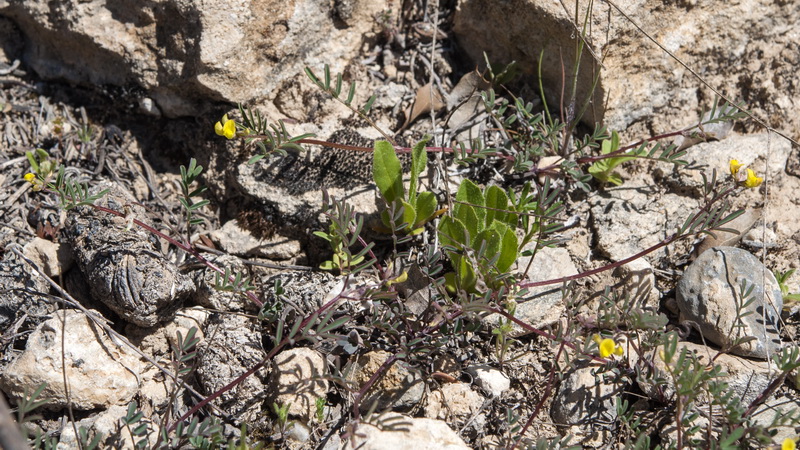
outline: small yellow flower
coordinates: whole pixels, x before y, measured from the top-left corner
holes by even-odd
[[[228,118],[227,114],[222,116],[222,120],[217,122],[215,125],[215,133],[228,139],[232,139],[236,134],[236,126],[234,121],[229,119]]]
[[[623,348],[619,345],[612,339],[609,338],[601,339],[599,335],[595,334],[593,337],[593,340],[598,343],[599,350],[599,354],[601,358],[607,358],[612,355],[622,356],[624,352]]]
[[[763,178],[756,176],[755,172],[749,168],[747,170],[747,177],[743,184],[746,188],[754,188],[760,186],[763,182]]]
[[[795,450],[796,448],[796,444],[795,440],[790,438],[785,438],[787,439],[784,439],[781,446],[781,450]]]
[[[24,175],[24,177],[25,181],[32,184],[35,184],[36,176],[34,173],[28,173]]]
[[[743,164],[739,163],[738,160],[734,159],[730,161],[730,171],[731,173],[735,178]]]

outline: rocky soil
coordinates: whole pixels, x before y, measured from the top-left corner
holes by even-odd
[[[279,448],[493,448],[568,440],[571,445],[609,449],[646,435],[652,446],[688,445],[677,431],[675,376],[654,348],[642,352],[647,333],[671,333],[704,364],[719,364],[736,402],[773,434],[762,446],[797,437],[797,420],[775,421],[779,409],[800,417],[800,396],[793,379],[767,360],[796,342],[799,307],[788,293],[800,292],[800,275],[779,284],[773,273],[797,269],[800,256],[800,166],[796,109],[800,96],[798,12],[790,3],[747,1],[736,3],[618,1],[618,9],[596,4],[577,78],[577,100],[588,98],[596,75],[595,99],[574,135],[580,140],[600,120],[630,142],[694,126],[715,98],[706,83],[743,104],[753,115],[709,130],[707,139],[674,138],[686,151],[684,167],[645,159],[620,165],[621,186],[591,181],[584,191],[560,172],[514,171],[504,159],[491,157],[464,167],[433,151],[421,182],[444,206],[464,178],[518,192],[526,180],[541,188],[548,176],[564,204],[549,246],[516,260],[510,274],[527,284],[591,272],[571,282],[530,287],[515,298],[515,323],[435,289],[437,278],[429,249],[438,240],[434,221],[417,236],[397,246],[379,227],[382,204],[372,177],[372,153],[339,147],[371,147],[383,129],[405,147],[430,134],[437,146],[480,136],[495,146],[506,138],[476,92],[489,87],[483,51],[493,64],[519,63],[498,95],[523,97],[539,113],[547,102],[556,117],[574,66],[576,13],[538,0],[438,2],[438,10],[424,2],[243,2],[231,10],[225,1],[197,6],[171,0],[133,10],[100,2],[0,2],[0,388],[13,409],[40,387],[43,403],[22,426],[29,436],[41,435],[64,448],[81,448],[80,426],[104,448],[189,445],[188,441],[160,442],[158,433],[189,413],[216,426],[193,433],[261,443]],[[758,189],[739,189],[726,200],[746,213],[727,226],[739,231],[679,240],[611,270],[595,271],[658,245],[704,205],[704,177],[728,178],[731,158],[755,170],[765,181]],[[325,196],[346,200],[366,223],[361,237],[374,244],[375,266],[354,275],[318,268],[332,256],[329,244],[312,232],[329,230],[323,210]],[[236,101],[254,108],[273,124],[282,119],[291,135],[310,133],[337,146],[303,144],[302,150],[248,164],[257,147],[215,135],[214,124],[224,114],[241,121]],[[31,168],[26,152],[44,149],[73,179],[104,195],[95,204],[63,210],[53,192],[36,191],[23,177]],[[368,122],[314,86],[302,71],[307,66],[320,76],[325,63],[358,86],[353,105],[377,95]],[[198,180],[211,203],[197,210],[191,224],[181,203],[181,171],[193,157],[204,169]],[[328,336],[319,328],[306,339],[283,340],[304,318],[321,309],[341,325]],[[220,279],[213,267],[244,274],[254,288],[248,295],[214,288]],[[729,430],[719,410],[698,418],[704,447]],[[609,363],[597,362],[593,333],[613,335],[623,350]],[[658,324],[637,335],[608,316],[658,316]],[[618,401],[627,401],[641,423],[636,432],[619,416]],[[143,433],[123,424],[132,411],[142,411]],[[544,99],[538,97],[537,62],[541,50]],[[428,337],[418,354],[409,354],[409,339]],[[553,163],[552,155],[534,161],[536,169]],[[485,306],[509,307],[491,295]],[[731,329],[753,340],[733,342]],[[496,332],[507,325],[505,346]],[[400,155],[407,174],[410,158]]]

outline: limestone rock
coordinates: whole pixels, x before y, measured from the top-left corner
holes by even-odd
[[[605,375],[598,372],[599,367],[584,367],[571,370],[560,385],[558,393],[554,399],[551,411],[552,418],[558,425],[574,425],[587,426],[597,423],[608,423],[615,420],[617,415],[615,403],[616,399],[623,391],[621,386],[610,381],[610,374]]]
[[[289,405],[289,416],[298,417],[307,424],[314,419],[316,412],[316,400],[327,396],[329,383],[325,377],[327,370],[325,358],[318,352],[312,349],[303,347],[286,350],[280,353],[273,359],[270,385],[272,390],[271,400],[279,405]]]
[[[475,391],[466,383],[457,382],[442,385],[440,389],[432,392],[428,399],[428,403],[425,408],[425,417],[444,420],[449,423],[463,423],[470,419],[479,411],[484,399],[479,393]]]
[[[574,5],[544,0],[514,0],[497,3],[478,0],[459,1],[453,29],[460,44],[477,64],[484,64],[483,51],[494,65],[517,61],[523,73],[534,75],[538,72],[539,56],[543,49],[542,76],[551,104],[559,104],[563,84],[571,87],[575,56],[576,37],[580,34],[588,5],[594,5],[588,24],[587,46],[581,58],[577,84],[577,106],[583,105],[595,75],[599,73],[598,84],[585,118],[587,123],[602,122],[611,129],[623,130],[632,124],[643,121],[642,132],[652,128],[659,132],[682,128],[697,122],[703,106],[709,109],[711,101],[699,106],[698,98],[706,97],[706,88],[688,71],[654,44],[607,2],[579,2],[577,14]],[[737,101],[743,100],[758,117],[770,117],[771,125],[786,130],[790,136],[797,136],[800,120],[793,112],[797,105],[800,74],[794,69],[800,62],[797,42],[790,31],[800,19],[800,9],[765,0],[749,0],[733,3],[675,2],[667,4],[656,0],[625,0],[614,3],[664,47],[701,74],[713,86]],[[562,65],[567,78],[562,82]]]
[[[689,321],[696,326],[706,339],[722,347],[730,345],[738,338],[756,338],[731,349],[737,355],[766,359],[780,350],[781,343],[778,329],[783,300],[780,288],[772,273],[755,256],[744,250],[732,247],[717,247],[704,252],[687,268],[676,289],[676,297],[683,321]],[[745,296],[751,288],[751,293]]]
[[[562,297],[562,289],[560,283],[552,285],[530,288],[524,298],[518,300],[515,317],[534,327],[541,329],[558,321],[565,309]],[[573,263],[567,250],[563,248],[542,248],[536,254],[528,272],[528,277],[524,281],[542,281],[555,279],[576,274],[578,270]],[[520,274],[524,272],[528,266],[531,257],[519,257],[517,264],[517,270]],[[497,326],[501,320],[501,316],[497,314],[492,314],[486,317],[486,323],[490,326]],[[515,323],[511,336],[516,337],[530,333]]]
[[[49,285],[46,280],[28,266],[26,262],[11,252],[6,252],[0,264],[0,286],[4,286],[0,291],[0,332],[4,333],[16,322],[26,316],[31,326],[35,326],[45,320],[50,312],[55,311],[55,306],[46,296],[36,294],[36,292],[47,293],[49,289]]]
[[[363,0],[348,2],[347,14],[340,13],[340,2],[248,0],[233,4],[219,0],[198,3],[173,0],[148,4],[107,3],[101,0],[80,1],[72,0],[54,5],[44,0],[24,1],[13,0],[0,3],[0,13],[16,22],[25,38],[24,59],[43,79],[60,78],[78,84],[137,85],[144,89],[167,117],[202,114],[207,100],[248,103],[255,98],[268,96],[286,80],[301,72],[306,65],[320,69],[323,63],[330,63],[338,72],[353,58],[363,42],[375,38],[379,29],[373,16],[388,7],[385,1]]]
[[[67,246],[37,237],[23,247],[23,254],[34,262],[43,270],[45,274],[52,278],[57,278],[70,269],[73,263],[71,249]]]
[[[718,350],[689,342],[679,342],[676,355],[676,359],[684,347],[688,352],[696,354],[700,363],[708,363],[716,356],[714,363],[720,365],[724,374],[719,380],[726,382],[743,405],[748,405],[762,393],[772,380],[775,374],[775,366],[764,361],[757,361],[728,354],[716,355]],[[674,384],[663,360],[658,356],[658,352],[654,352],[652,359],[655,369],[654,378],[661,378],[667,380],[667,385],[659,390],[650,380],[641,377],[637,378],[638,385],[650,398],[660,402],[668,401],[675,395]],[[707,397],[701,396],[701,401],[708,401]]]
[[[87,410],[128,403],[139,390],[138,378],[143,369],[143,365],[136,354],[128,348],[118,345],[79,311],[68,310],[44,322],[29,337],[25,351],[7,367],[0,377],[0,383],[4,392],[18,400],[26,392],[30,393],[42,383],[48,383],[41,396],[51,398],[50,407],[64,407],[68,404],[62,376],[62,325],[65,324],[63,349],[66,363],[66,375],[69,382],[69,397],[73,407],[80,410]]]
[[[500,370],[484,365],[468,367],[467,371],[474,379],[475,384],[492,397],[499,397],[510,388],[510,378]]]
[[[375,420],[381,423],[381,427],[366,423],[359,424],[357,432],[353,434],[353,438],[345,448],[351,448],[363,450],[408,450],[417,449],[466,450],[470,448],[464,442],[445,422],[426,418],[413,418],[393,413],[382,416]]]
[[[425,389],[425,384],[420,372],[402,361],[397,361],[392,366],[378,382],[367,392],[360,405],[363,410],[367,410],[377,401],[378,409],[393,408],[399,410],[407,410],[421,402]],[[355,363],[349,368],[345,374],[348,380],[355,382],[357,386],[362,387],[379,368],[390,356],[389,352],[381,351],[372,351],[359,357]]]
[[[197,371],[197,377],[204,393],[210,394],[222,388],[263,360],[266,355],[261,346],[261,336],[258,328],[250,318],[238,315],[216,314],[209,319],[204,335],[214,337],[198,344],[199,361]],[[239,421],[253,423],[263,420],[262,404],[267,394],[267,388],[263,381],[268,373],[263,368],[247,378],[236,387],[222,394],[216,401],[218,405]]]
[[[256,256],[274,260],[288,260],[299,255],[301,250],[299,241],[277,235],[264,239],[258,239],[249,231],[239,226],[236,221],[232,220],[224,224],[221,228],[210,233],[210,238],[224,251],[229,254],[241,256]]]

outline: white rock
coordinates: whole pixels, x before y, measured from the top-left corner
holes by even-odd
[[[210,233],[210,237],[221,249],[230,254],[241,256],[257,256],[275,260],[287,260],[297,256],[301,253],[300,242],[277,234],[269,238],[261,239],[256,238],[250,231],[239,226],[235,219],[225,223],[223,227]]]
[[[623,392],[623,386],[610,382],[611,374],[597,374],[598,367],[584,367],[571,370],[562,382],[552,404],[551,415],[554,421],[560,425],[579,425],[583,428],[588,428],[597,423],[609,423],[614,421],[617,416],[615,401],[617,397]]]
[[[504,392],[510,388],[510,378],[501,371],[486,365],[478,365],[467,368],[467,371],[474,379],[475,384],[493,397],[500,397]]]
[[[119,345],[107,337],[104,331],[90,322],[80,311],[57,312],[57,317],[44,321],[29,337],[25,351],[7,367],[0,377],[0,385],[7,394],[18,400],[27,392],[31,392],[43,383],[48,383],[41,396],[53,399],[48,405],[52,407],[63,407],[68,404],[62,376],[62,314],[66,314],[63,353],[66,363],[66,376],[69,383],[70,400],[73,407],[82,410],[105,408],[111,405],[127,404],[139,390],[138,378],[143,369],[143,365],[136,354],[128,348]]]
[[[558,321],[564,311],[565,307],[562,296],[561,283],[544,286],[528,288],[528,293],[522,298],[518,300],[515,317],[532,326],[541,329]],[[536,253],[527,277],[523,282],[532,282],[556,279],[578,273],[577,268],[573,263],[567,250],[563,248],[542,248]],[[497,314],[491,314],[485,318],[487,325],[495,327],[505,318]],[[517,272],[521,274],[525,271],[531,258],[527,257],[520,257],[517,262]],[[511,336],[516,337],[529,334],[529,331],[514,323]]]
[[[344,447],[363,450],[465,450],[470,448],[464,442],[445,422],[426,418],[412,418],[398,414],[390,413],[374,420],[384,424],[381,428],[365,423],[359,424],[357,430],[353,435],[353,439]],[[391,424],[396,426],[393,431]]]
[[[471,389],[470,384],[459,382],[454,383],[447,383],[441,386],[441,389],[432,392],[428,398],[428,402],[425,408],[425,417],[444,420],[450,424],[455,420],[461,423],[471,418],[480,408],[484,401],[483,396]]]
[[[281,352],[272,360],[271,385],[273,390],[271,394],[271,401],[281,405],[289,405],[289,415],[295,417],[299,416],[301,420],[308,423],[316,417],[316,401],[320,398],[326,398],[328,392],[329,382],[324,378],[327,373],[326,359],[318,352],[310,348],[300,347]]]

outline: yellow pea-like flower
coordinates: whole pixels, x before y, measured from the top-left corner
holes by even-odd
[[[600,358],[607,358],[612,355],[620,356],[624,355],[624,351],[622,347],[615,342],[614,340],[609,338],[601,339],[599,335],[595,334],[592,339],[598,344]]]
[[[217,135],[223,136],[228,139],[232,139],[236,134],[236,128],[235,121],[228,119],[227,113],[223,116],[221,121],[216,122],[215,127],[215,131]]]
[[[740,163],[739,164],[738,160],[734,159],[730,161],[730,173],[735,177],[738,173],[739,169],[744,165]]]
[[[33,173],[26,173],[24,176],[24,180],[29,183],[34,184],[34,180],[36,179],[36,175]]]
[[[796,448],[796,444],[795,440],[790,438],[786,438],[782,443],[781,448],[781,450],[795,450]]]
[[[748,168],[747,171],[747,177],[743,183],[744,186],[748,188],[754,188],[760,186],[763,182],[763,178],[757,176],[753,170]]]

